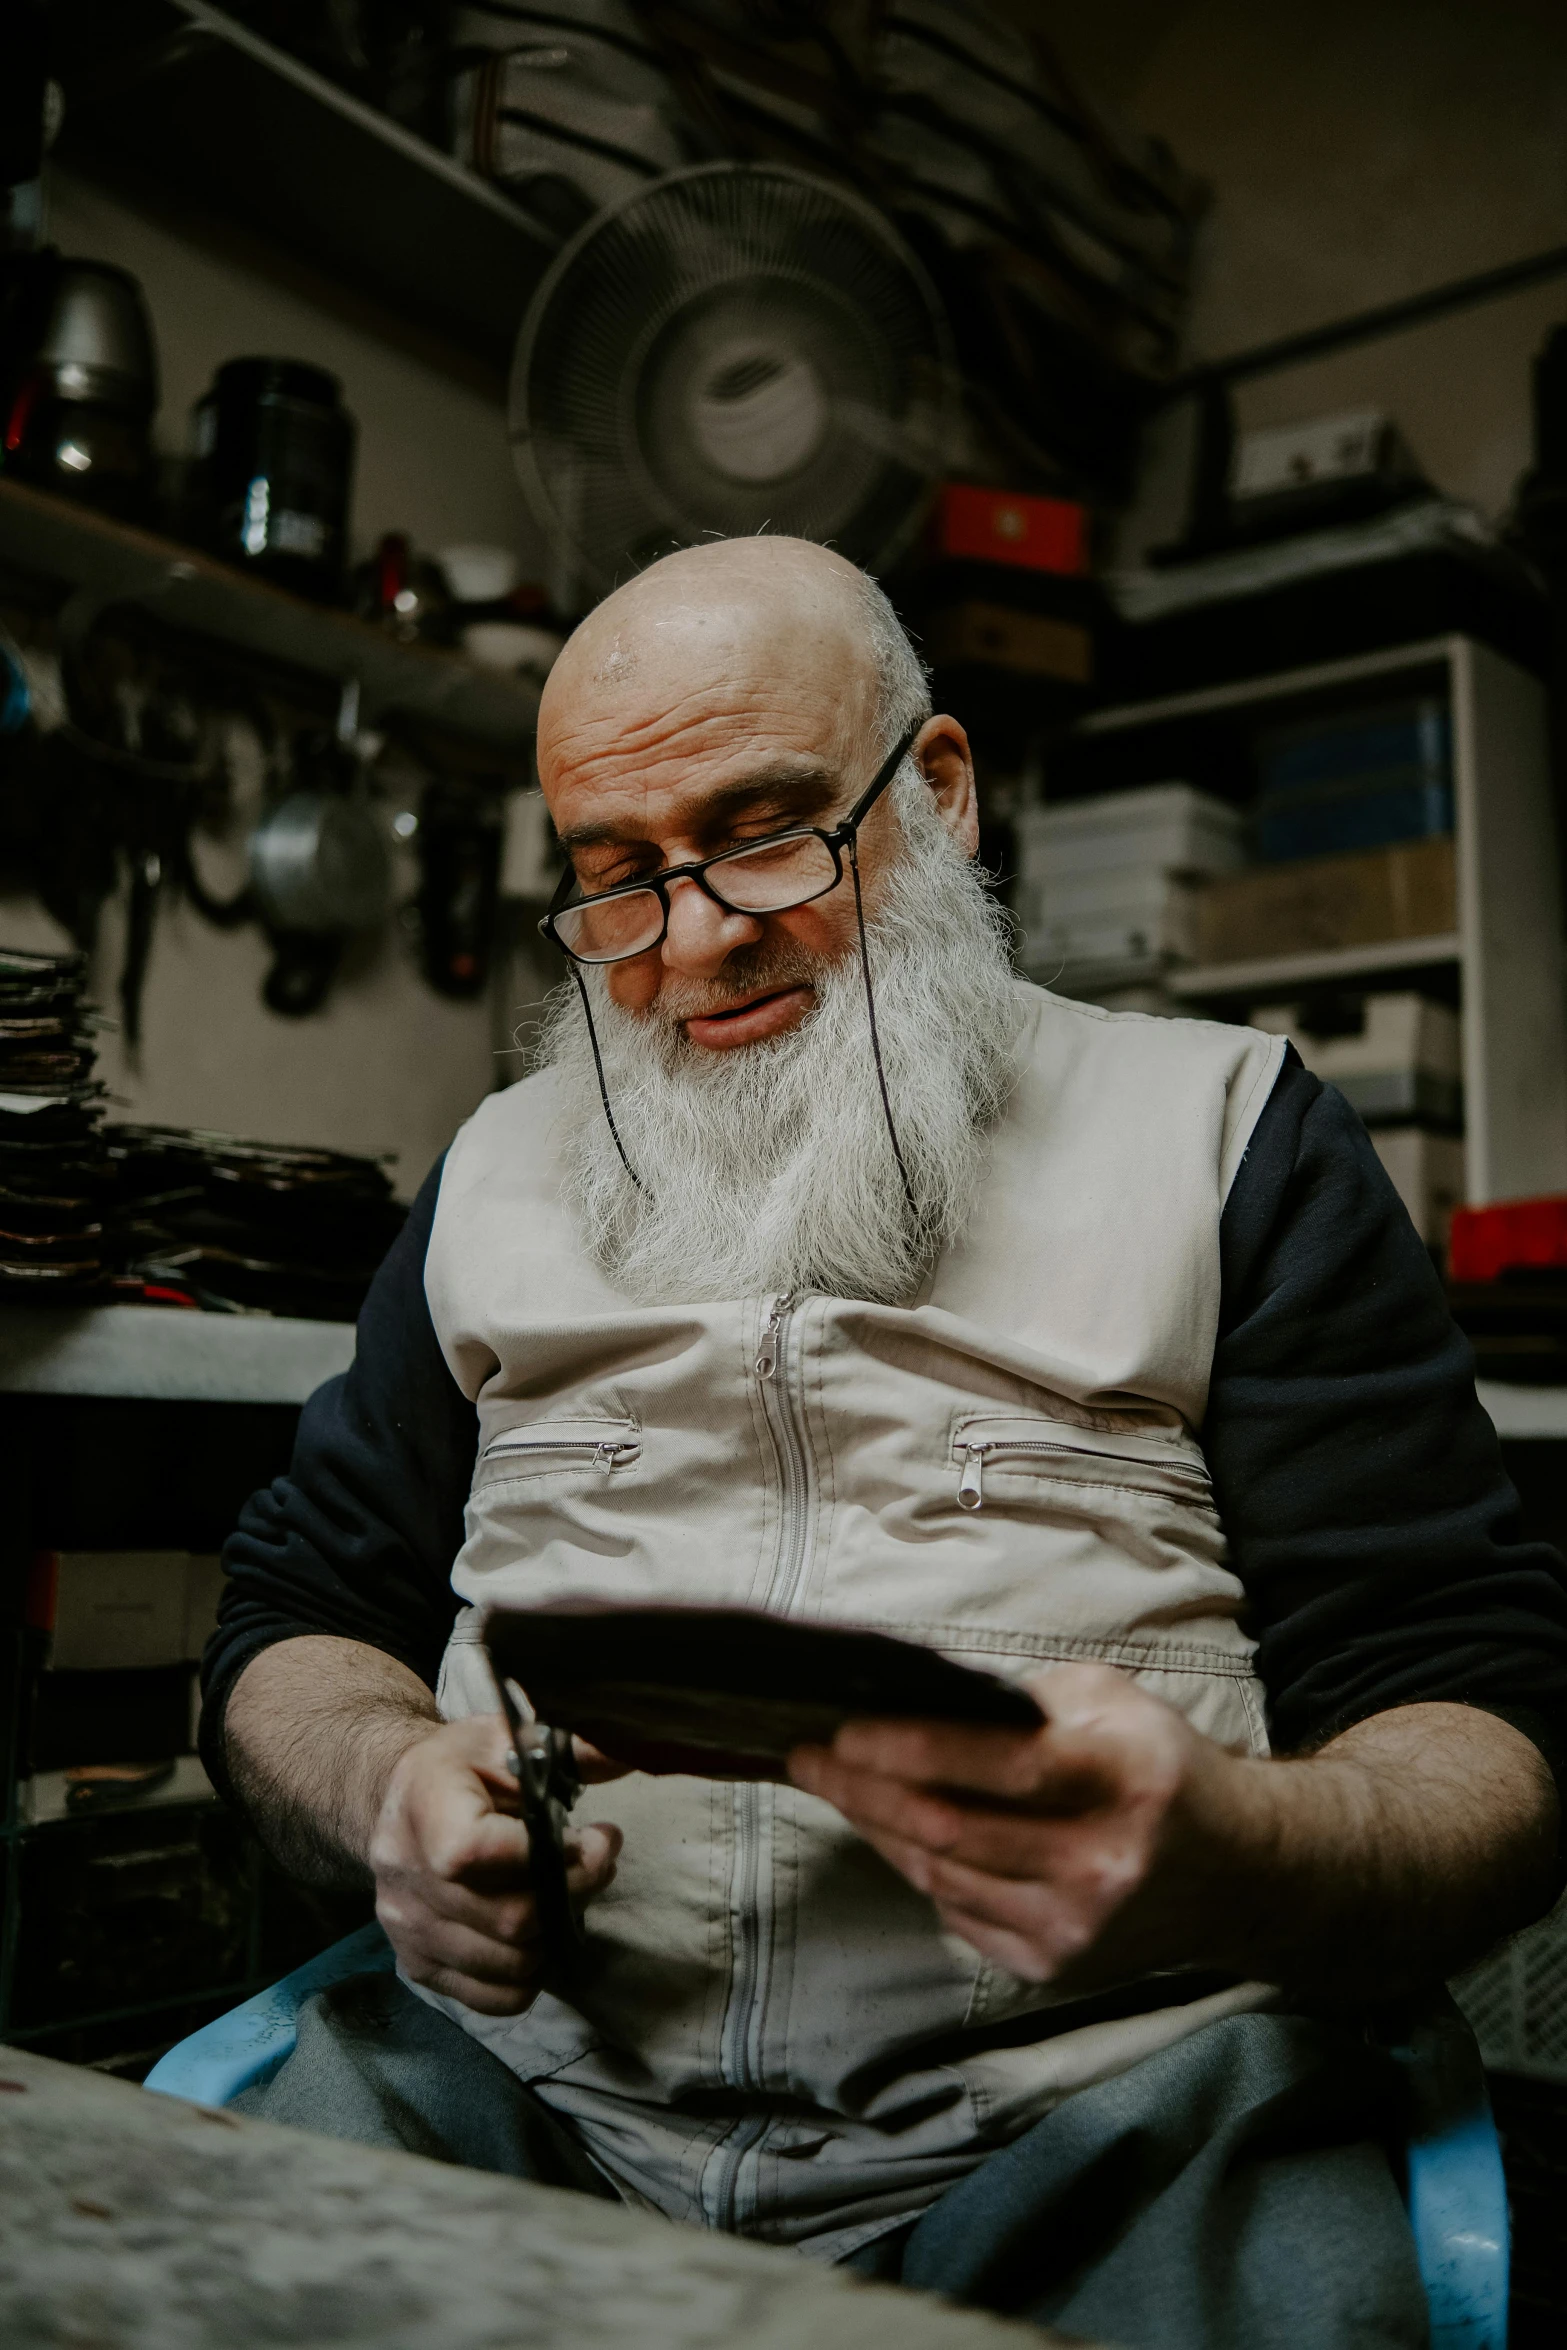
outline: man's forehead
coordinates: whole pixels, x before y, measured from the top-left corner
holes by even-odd
[[[541,712],[538,746],[539,774],[557,821],[580,822],[585,801],[612,801],[622,810],[639,799],[692,802],[770,783],[785,786],[841,771],[863,733],[872,706],[853,678],[781,665],[765,671],[678,678],[636,672],[583,690]]]
[[[617,755],[590,763],[567,762],[546,780],[549,803],[562,841],[569,849],[599,842],[651,839],[663,834],[694,837],[758,809],[776,808],[783,817],[808,819],[829,806],[842,787],[842,766],[834,745],[819,747],[764,738],[686,748],[684,756],[642,760],[626,745]]]

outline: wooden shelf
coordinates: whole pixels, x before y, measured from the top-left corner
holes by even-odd
[[[1172,994],[1187,998],[1257,997],[1262,991],[1337,981],[1458,962],[1462,944],[1456,933],[1432,937],[1389,941],[1365,946],[1169,970],[1163,982]]]
[[[474,740],[513,760],[525,756],[532,739],[539,695],[533,686],[499,672],[484,670],[455,654],[400,642],[349,613],[313,604],[163,537],[118,523],[89,508],[20,484],[0,480],[0,563],[9,573],[138,605],[169,628],[213,640],[322,679],[359,681],[361,715],[368,725],[399,716],[424,720]]]
[[[354,1357],[355,1333],[353,1325],[134,1305],[81,1307],[23,1304],[0,1306],[0,1393],[196,1402],[301,1405],[323,1381],[345,1370]]]
[[[178,201],[226,216],[503,370],[527,303],[556,249],[555,240],[502,192],[204,0],[56,0],[50,12],[52,49],[67,103],[58,155],[70,165],[119,167],[165,187]]]

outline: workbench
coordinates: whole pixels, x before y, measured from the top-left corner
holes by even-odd
[[[952,2307],[932,2297],[864,2283],[790,2253],[684,2227],[594,2199],[401,2154],[380,2152],[165,2097],[11,2047],[0,2051],[0,2341],[36,2350],[336,2350],[860,2350],[1042,2350],[1062,2337]]]

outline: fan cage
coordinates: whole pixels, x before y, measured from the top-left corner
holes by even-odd
[[[942,473],[956,415],[956,380],[943,310],[921,266],[880,213],[850,192],[787,167],[720,163],[675,173],[592,220],[557,258],[529,308],[512,373],[511,432],[519,474],[539,519],[602,584],[674,546],[764,529],[825,539],[870,570],[886,568],[920,524],[932,483]],[[645,410],[658,395],[659,346],[697,335],[704,310],[762,321],[793,303],[802,335],[814,324],[833,424],[820,453],[793,478],[749,486],[705,478],[682,492],[673,434],[649,455]]]

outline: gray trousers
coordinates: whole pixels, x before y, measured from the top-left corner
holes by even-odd
[[[913,2221],[868,2245],[847,2264],[867,2275],[1135,2350],[1419,2350],[1427,2341],[1427,2312],[1395,2169],[1403,2132],[1401,2090],[1392,2064],[1355,2026],[1307,2016],[1241,2015],[1216,2022],[1106,2083],[1076,2093],[1014,2143],[991,2156]],[[303,2009],[296,2049],[271,2083],[236,2100],[241,2109],[321,2133],[616,2199],[569,2129],[492,2054],[387,1974],[339,1985]]]

